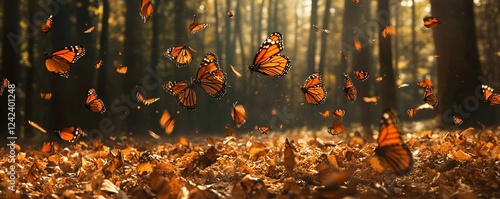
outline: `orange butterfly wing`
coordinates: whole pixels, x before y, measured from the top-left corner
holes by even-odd
[[[206,92],[213,97],[217,99],[221,99],[225,95],[227,83],[226,80],[226,75],[219,67],[218,60],[217,56],[213,53],[208,53],[202,61],[198,70],[197,75],[195,82],[198,85]]]
[[[363,81],[369,78],[369,73],[365,71],[354,71],[355,77],[361,81]]]
[[[143,20],[144,24],[145,23],[149,20],[153,13],[153,5],[151,1],[152,0],[141,0],[140,15]]]
[[[269,76],[285,76],[288,72],[291,67],[291,61],[287,56],[278,54],[283,50],[283,42],[281,33],[275,32],[268,36],[268,37],[261,45],[254,58],[253,65],[249,66],[249,69],[252,71],[258,72],[264,75]]]
[[[172,47],[168,49],[164,52],[164,56],[166,56],[170,60],[175,62],[177,67],[180,68],[188,66],[188,65],[192,60],[192,52],[196,52],[196,51],[186,44],[187,45],[182,46]]]
[[[86,134],[82,131],[80,127],[73,127],[62,128],[64,129],[57,131],[56,132],[62,140],[69,142],[75,142],[79,137],[83,135],[86,136]]]
[[[161,118],[160,119],[159,124],[160,122],[161,127],[165,129],[165,133],[169,135],[170,134],[172,133],[174,128],[175,122],[175,121],[171,116],[167,110],[164,110],[164,111]]]
[[[417,113],[417,109],[412,109],[414,108],[410,109],[407,110],[407,114],[408,114],[410,118],[413,118],[416,113]]]
[[[44,34],[48,33],[51,29],[53,22],[53,18],[52,20],[53,16],[51,14],[48,19],[47,19],[45,24],[41,27],[42,34]]]
[[[87,109],[88,109],[94,112],[103,114],[106,111],[105,106],[102,100],[100,98],[99,100],[95,90],[91,88],[92,89],[89,89],[85,104]]]
[[[483,84],[482,87],[482,91],[484,96],[484,100],[490,105],[499,105],[500,103],[500,94],[496,93],[493,93],[494,89],[488,86]]]
[[[428,87],[432,87],[433,85],[431,81],[431,80],[426,77],[424,77],[424,79],[418,83],[419,86],[424,88]]]
[[[270,131],[270,127],[268,126],[262,126],[258,127],[258,129],[261,134],[266,134]]]
[[[380,123],[379,136],[377,140],[378,145],[375,150],[376,155],[389,165],[394,172],[398,175],[406,175],[412,170],[413,166],[413,157],[411,152],[407,146],[404,142],[398,129],[396,125],[398,122],[396,113],[390,109],[387,109],[383,114],[381,118]]]
[[[204,29],[209,26],[211,25],[206,23],[199,24],[197,18],[195,14],[192,22],[189,26],[188,29],[191,34],[195,34],[195,33]]]
[[[436,97],[433,93],[431,88],[430,87],[426,87],[426,89],[424,93],[424,99],[423,97],[424,102],[434,107],[437,106],[438,102],[437,98]]]
[[[193,84],[183,81],[179,82],[175,82],[169,81],[163,85],[163,87],[168,93],[172,95],[176,98],[176,102],[181,106],[189,110],[192,110],[196,108],[196,99],[197,101],[196,95]]]
[[[9,80],[7,78],[3,78],[2,84],[0,86],[0,96],[4,95],[3,94],[4,89],[10,84]]]
[[[341,133],[345,132],[346,128],[345,127],[342,123],[339,117],[335,117],[333,122],[332,127],[328,128],[328,133],[332,135],[337,135]]]
[[[237,103],[233,104],[233,107],[231,111],[231,115],[235,123],[237,128],[240,128],[244,123],[245,125],[247,117],[246,113],[246,110],[244,106],[242,105],[237,105],[235,104]]]
[[[59,74],[61,76],[67,78],[69,77],[70,68],[70,64],[75,62],[84,55],[85,55],[85,50],[82,45],[78,45],[74,46],[69,46],[59,50],[55,51],[50,55],[46,55],[46,57],[45,64],[48,71]]]
[[[356,101],[355,100],[357,96],[357,91],[354,86],[351,79],[350,78],[346,73],[344,73],[344,77],[345,83],[344,91],[347,96],[348,100],[352,101]]]
[[[424,21],[424,26],[427,28],[433,28],[440,24],[441,23],[437,18],[433,17],[426,17],[422,20]]]
[[[301,89],[304,94],[307,103],[316,105],[323,104],[326,100],[326,95],[327,93],[323,85],[321,77],[320,72],[316,72],[316,73],[310,75],[306,80],[304,84],[301,88]]]

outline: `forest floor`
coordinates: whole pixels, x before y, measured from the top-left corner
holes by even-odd
[[[341,198],[345,197],[372,198],[500,198],[500,129],[480,130],[470,128],[465,130],[421,130],[402,135],[413,154],[414,162],[413,170],[406,176],[397,176],[374,156],[375,142],[351,133],[333,136],[326,133],[326,129],[316,132],[297,130],[293,132],[273,132],[267,135],[249,134],[208,139],[190,140],[181,140],[177,143],[167,143],[163,140],[140,141],[125,137],[112,141],[87,143],[80,140],[64,148],[55,144],[54,150],[48,153],[40,151],[41,146],[34,149],[27,147],[17,148],[15,172],[16,194],[9,190],[9,176],[8,149],[4,148],[0,151],[2,155],[0,177],[0,198],[217,198]]]

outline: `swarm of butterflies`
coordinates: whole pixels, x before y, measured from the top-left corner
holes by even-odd
[[[175,97],[177,103],[184,108],[190,110],[196,109],[197,101],[195,85],[214,98],[219,99],[223,98],[228,86],[226,74],[219,65],[217,55],[213,53],[207,53],[201,62],[194,79],[190,81],[169,81],[162,85],[164,90]],[[395,112],[389,109],[383,113],[380,122],[379,136],[377,140],[379,146],[374,150],[376,154],[389,165],[396,174],[405,175],[411,171],[413,163],[411,152],[405,144],[397,127],[398,119]],[[249,70],[266,76],[277,77],[286,75],[292,66],[290,58],[286,55],[280,54],[284,49],[282,33],[273,32],[262,42],[255,55],[252,63],[248,68]],[[46,55],[45,65],[48,71],[57,74],[65,78],[69,78],[72,64],[76,63],[79,59],[85,55],[85,48],[79,44],[65,47]],[[325,103],[327,95],[320,72],[315,72],[307,77],[301,89],[308,104],[317,105]],[[164,56],[175,63],[178,68],[186,67],[191,63],[195,49],[186,44],[169,48],[164,52]],[[432,83],[429,79],[425,78],[418,84],[425,89],[423,100],[426,104],[407,110],[408,116],[413,117],[419,109],[432,108],[437,107],[438,101],[432,90]],[[90,111],[103,114],[106,110],[104,103],[98,96],[94,88],[88,90],[85,105]],[[86,136],[85,132],[79,127],[74,126],[55,131],[63,141],[74,142],[81,136]],[[346,113],[343,109],[332,110],[334,119],[332,127],[328,128],[328,134],[337,135],[347,130],[340,120]],[[246,110],[244,106],[235,102],[231,110],[231,115],[238,129],[246,123],[247,117]],[[357,91],[349,75],[344,73],[344,92],[349,101],[355,101],[357,97]],[[486,85],[482,85],[483,94],[486,101],[491,105],[500,105],[500,95],[494,92],[492,88]],[[165,109],[159,121],[166,134],[171,134],[174,129],[175,121]],[[153,14],[153,3],[149,0],[141,0],[140,15],[145,24]],[[210,26],[206,23],[199,23],[196,14],[188,28],[188,33],[194,34]],[[425,28],[434,28],[442,22],[434,17],[424,17],[424,24]],[[161,98],[146,98],[138,91],[136,95],[137,100],[145,105],[150,105]],[[51,15],[41,29],[42,34],[48,34],[53,24],[53,16]],[[354,70],[354,76],[362,82],[369,78],[369,73],[365,71]],[[388,35],[395,35],[395,30],[391,27],[387,27],[382,33]],[[267,134],[270,130],[270,126],[262,126],[257,129],[263,134]],[[30,121],[27,123],[43,132],[46,132],[42,127],[34,122]],[[0,92],[0,96],[9,82],[4,78]],[[52,97],[52,93],[41,93],[41,97],[48,100]],[[328,33],[328,30],[314,26],[318,32]],[[121,73],[126,73],[126,65],[116,70]],[[454,123],[459,124],[463,122],[460,118],[454,116]],[[227,16],[232,19],[235,15],[228,10]],[[96,68],[102,66],[102,61],[98,61]],[[48,143],[44,148],[50,148],[53,144]],[[326,111],[322,116],[328,116],[330,112]],[[92,27],[84,33],[92,32]],[[377,82],[381,81],[383,77],[378,77]],[[235,69],[231,66],[236,75],[239,76]],[[226,131],[233,131],[226,127]]]

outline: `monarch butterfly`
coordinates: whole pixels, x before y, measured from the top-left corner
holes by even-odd
[[[199,24],[197,19],[196,15],[194,15],[192,23],[189,25],[188,29],[191,34],[195,34],[197,32],[202,30],[208,26],[210,26],[210,24],[205,23]]]
[[[46,20],[45,24],[43,24],[41,28],[42,34],[45,34],[49,32],[52,26],[53,22],[53,15],[50,15],[48,19]]]
[[[403,141],[401,134],[396,126],[398,122],[396,113],[390,109],[387,109],[382,115],[380,122],[379,136],[377,140],[378,145],[375,150],[375,154],[381,159],[389,165],[394,172],[398,175],[405,175],[409,173],[412,169],[413,165],[413,159],[412,154],[409,148]]]
[[[175,121],[171,116],[167,110],[164,110],[164,111],[161,118],[160,118],[159,122],[161,126],[161,127],[165,129],[165,133],[169,135],[170,134],[171,134],[174,128],[175,122]]]
[[[142,103],[146,105],[149,105],[159,100],[161,98],[153,98],[145,99],[143,95],[138,91],[136,94],[136,97],[137,101]]]
[[[307,102],[307,103],[315,105],[323,104],[326,100],[326,97],[327,93],[323,85],[322,79],[320,73],[321,72],[314,72],[316,73],[310,75],[305,81],[304,85],[301,88]]]
[[[146,23],[150,18],[153,13],[153,5],[151,1],[152,0],[141,0],[140,15],[143,20],[144,23]]]
[[[169,81],[163,85],[164,90],[175,97],[178,104],[184,108],[189,109],[187,110],[192,110],[196,108],[196,99],[197,101],[196,94],[194,89],[194,85],[192,82],[190,83],[183,81],[177,82],[173,81]]]
[[[0,86],[0,96],[2,96],[4,90],[10,83],[8,79],[7,78],[3,78],[2,84]]]
[[[463,123],[463,121],[460,117],[454,116],[453,115],[453,120],[454,124],[457,124],[458,125]]]
[[[408,116],[411,118],[413,118],[417,112],[418,109],[410,108],[412,109],[408,109],[407,112]]]
[[[431,87],[426,87],[426,89],[424,93],[424,99],[423,97],[424,102],[434,107],[438,104],[438,101],[436,97],[432,92],[432,91]]]
[[[345,84],[344,91],[347,96],[348,100],[353,101],[355,100],[357,96],[357,92],[352,82],[352,81],[348,75],[349,74],[344,73],[343,75],[344,75]]]
[[[358,51],[360,51],[362,46],[360,41],[355,41],[354,44],[355,49]]]
[[[337,135],[341,133],[345,132],[346,128],[345,127],[342,123],[339,117],[334,117],[334,120],[332,125],[333,126],[328,128],[328,133],[332,135]]]
[[[182,46],[173,47],[169,48],[164,52],[164,56],[171,60],[175,62],[177,67],[179,68],[186,67],[192,60],[192,53],[196,51],[188,45],[186,44]]]
[[[44,133],[47,133],[47,131],[39,125],[36,123],[30,120],[28,120],[28,124],[40,131]]]
[[[500,103],[500,94],[496,93],[493,93],[494,89],[488,86],[483,84],[482,86],[482,90],[484,97],[485,101],[488,102],[489,105],[499,105]]]
[[[235,123],[237,128],[240,128],[244,123],[245,125],[247,117],[246,113],[246,110],[244,106],[240,104],[238,105],[237,106],[237,102],[233,104],[233,107],[231,111],[231,115]]]
[[[60,130],[56,131],[56,132],[62,140],[69,142],[75,142],[81,135],[86,136],[86,133],[79,127],[71,126],[73,127],[62,128],[64,129]]]
[[[226,136],[230,136],[236,138],[236,133],[227,126],[225,126],[225,130]]]
[[[369,78],[369,73],[365,71],[362,71],[357,70],[353,71],[353,72],[355,76],[358,80],[363,81]]]
[[[321,28],[320,29],[317,25],[313,25],[313,26],[316,30],[317,34],[319,32],[327,33],[328,35],[329,31],[329,30]]]
[[[270,126],[262,126],[258,127],[258,129],[261,134],[267,134],[270,130],[271,129]]]
[[[42,147],[42,152],[48,153],[52,153],[54,150],[54,143],[52,142],[44,142],[44,143]]]
[[[95,68],[98,69],[102,66],[103,61],[101,60],[100,60],[96,63]]]
[[[226,91],[227,82],[226,81],[226,75],[219,67],[218,60],[217,56],[213,53],[208,53],[202,61],[197,72],[197,77],[196,75],[195,83],[199,86],[206,92],[213,97],[217,99],[221,99],[224,95]]]
[[[291,173],[293,170],[296,164],[294,151],[295,149],[291,143],[291,141],[290,143],[286,137],[285,143],[284,158],[284,165],[286,170]],[[292,141],[293,143],[293,140]]]
[[[117,69],[116,67],[116,71],[121,74],[126,74],[128,70],[128,67],[126,66],[120,65]]]
[[[103,169],[103,173],[107,176],[113,174],[117,169],[121,167],[123,163],[123,159],[122,155],[121,150],[118,150],[118,152],[115,156],[112,152],[111,155],[113,156],[111,161],[108,162]]]
[[[270,34],[267,39],[263,41],[256,54],[253,61],[253,65],[249,66],[249,70],[257,72],[267,76],[285,76],[288,72],[292,65],[290,60],[287,56],[279,54],[284,48],[283,43],[282,34],[278,32],[273,32],[275,33]]]
[[[433,28],[440,24],[442,22],[438,20],[438,19],[434,17],[428,16],[429,17],[424,17],[423,22],[424,20],[424,26],[427,28]]]
[[[88,109],[94,112],[103,114],[106,111],[105,106],[102,100],[98,98],[98,97],[95,90],[92,88],[90,89],[89,89],[87,97],[85,104],[87,109]]]
[[[418,86],[425,88],[428,87],[432,87],[433,85],[431,81],[431,80],[426,77],[424,77],[424,79],[418,83]]]
[[[388,26],[385,28],[384,29],[381,34],[382,34],[383,38],[385,38],[389,35],[394,36],[392,35],[396,35],[396,31],[392,26]]]
[[[337,109],[332,111],[334,117],[343,117],[345,114],[345,110],[341,109]]]
[[[45,63],[47,70],[53,73],[56,73],[63,77],[68,78],[69,76],[70,68],[70,64],[74,63],[85,54],[85,49],[80,45],[76,45],[74,46],[69,46],[62,48],[64,49],[57,50],[51,53],[50,55],[46,54],[45,55],[46,58]]]
[[[234,14],[230,11],[227,11],[227,14],[228,18],[234,18]]]

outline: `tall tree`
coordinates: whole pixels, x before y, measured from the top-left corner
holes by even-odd
[[[395,80],[393,66],[392,61],[392,57],[391,36],[389,35],[385,38],[379,33],[379,54],[380,74],[385,76],[384,80],[380,82],[380,90],[381,104],[383,109],[390,107],[397,110],[396,89]],[[389,0],[378,0],[378,4],[377,11],[379,19],[379,30],[382,30],[387,27],[390,23],[390,19]]]
[[[319,67],[319,71],[324,74],[325,74],[325,66],[327,58],[327,39],[328,34],[321,33],[321,38],[320,57]],[[330,28],[328,26],[329,24],[331,4],[331,0],[325,0],[325,5],[324,9],[323,14],[322,28],[326,29]]]
[[[317,36],[315,28],[311,26],[313,25],[317,25],[318,19],[318,13],[317,15],[318,9],[318,0],[311,0],[311,7],[310,28],[310,32],[308,45],[307,56],[307,62],[308,72],[311,73],[313,72],[315,67],[316,49],[316,40]]]
[[[476,92],[480,91],[482,83],[490,83],[481,81],[489,79],[481,76],[481,70],[478,55],[473,7],[473,0],[431,0],[432,11],[432,15],[443,21],[443,23],[433,29],[433,34],[436,53],[441,56],[437,59],[438,77],[439,82],[437,95],[439,100],[438,111],[440,113],[442,122],[452,122],[452,116],[456,115],[463,118],[465,122],[475,123],[480,121],[486,123],[493,121],[493,110],[483,103],[483,99],[475,99]]]

